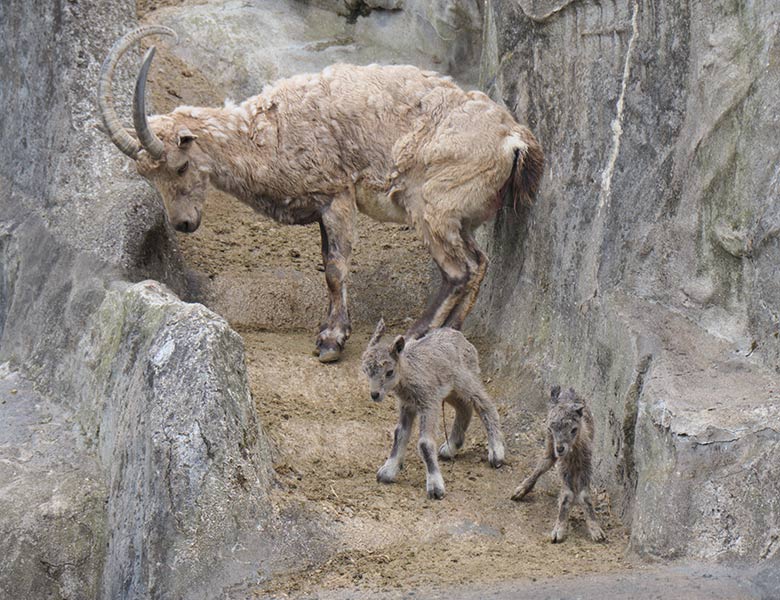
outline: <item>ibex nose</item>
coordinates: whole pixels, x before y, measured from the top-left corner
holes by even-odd
[[[374,401],[378,400],[380,395],[379,392],[371,392],[371,397]]]
[[[558,446],[557,446],[556,450],[558,454],[559,455],[563,454],[565,450],[565,446],[560,445]]]
[[[175,229],[180,232],[189,233],[195,230],[194,222],[187,220],[183,220],[185,221],[181,221],[174,226]]]

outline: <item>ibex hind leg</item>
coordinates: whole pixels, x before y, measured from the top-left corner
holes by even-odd
[[[439,291],[419,319],[412,326],[406,334],[413,337],[421,337],[430,330],[443,326],[457,308],[468,291],[468,286],[473,276],[470,271],[467,251],[458,230],[459,224],[452,220],[443,219],[435,221],[446,230],[436,230],[426,223],[421,227],[424,240],[434,261],[440,270],[442,282]],[[451,231],[445,227],[451,227]]]
[[[426,490],[428,498],[433,499],[440,499],[444,497],[445,493],[445,486],[438,463],[434,443],[436,431],[436,425],[438,421],[438,414],[434,414],[435,407],[428,412],[421,415],[420,422],[420,436],[418,446],[420,455],[424,462],[426,467]]]
[[[445,326],[460,329],[475,304],[490,261],[487,256],[477,245],[471,233],[463,233],[462,235],[465,245],[469,252],[468,264],[470,277],[467,286],[467,292],[459,304],[450,314],[444,324]]]

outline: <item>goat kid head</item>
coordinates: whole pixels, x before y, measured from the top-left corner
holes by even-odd
[[[137,171],[155,187],[162,198],[169,221],[176,230],[188,233],[194,232],[199,226],[209,180],[209,163],[207,155],[197,147],[197,138],[182,121],[182,116],[174,113],[146,118],[145,91],[148,72],[156,50],[153,46],[147,51],[137,78],[133,101],[133,135],[122,125],[113,106],[111,86],[116,67],[121,57],[143,37],[154,34],[170,35],[178,39],[173,29],[161,26],[147,26],[132,30],[116,42],[103,64],[98,85],[98,99],[99,111],[105,127],[114,144],[125,154],[135,161]]]
[[[547,420],[547,427],[553,439],[553,449],[555,457],[560,458],[568,454],[576,442],[581,429],[581,423],[585,406],[583,401],[578,397],[574,389],[570,388],[562,393],[560,386],[556,386],[551,389],[550,407]]]
[[[385,323],[381,318],[362,357],[362,371],[368,379],[371,399],[376,402],[382,401],[395,387],[399,380],[398,366],[399,358],[405,347],[405,338],[399,334],[389,346],[379,343],[381,338],[385,331]]]

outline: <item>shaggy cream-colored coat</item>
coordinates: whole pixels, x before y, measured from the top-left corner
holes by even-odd
[[[193,232],[199,225],[209,182],[265,215],[287,225],[319,222],[331,309],[317,340],[321,360],[337,359],[350,332],[346,284],[357,209],[378,220],[414,225],[441,271],[443,283],[439,293],[408,333],[416,337],[440,325],[459,328],[475,302],[488,260],[473,239],[473,229],[493,216],[502,202],[530,202],[538,187],[543,165],[542,150],[532,133],[482,92],[462,90],[448,78],[410,66],[360,66],[336,64],[317,74],[305,74],[281,80],[240,104],[227,103],[223,108],[178,107],[172,113],[146,118],[142,102],[146,76],[152,57],[149,53],[142,69],[134,102],[135,126],[141,145],[121,133],[112,121],[110,92],[99,93],[104,121],[117,147],[136,160],[139,173],[151,181],[161,193],[171,223],[180,231]],[[101,83],[109,81],[119,57],[131,45],[148,33],[170,33],[164,28],[154,27],[132,31],[118,42],[105,64]]]

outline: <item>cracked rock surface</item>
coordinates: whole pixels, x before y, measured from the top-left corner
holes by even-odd
[[[632,528],[631,549],[645,555],[760,561],[777,555],[778,506],[780,317],[779,163],[780,61],[777,45],[780,17],[773,2],[670,3],[557,1],[487,2],[481,77],[488,92],[503,102],[538,135],[547,155],[546,176],[537,204],[524,214],[505,209],[483,234],[492,262],[470,330],[485,336],[493,350],[487,364],[504,371],[520,362],[537,371],[541,385],[572,385],[590,398],[597,425],[596,479],[621,500],[623,518]]]

